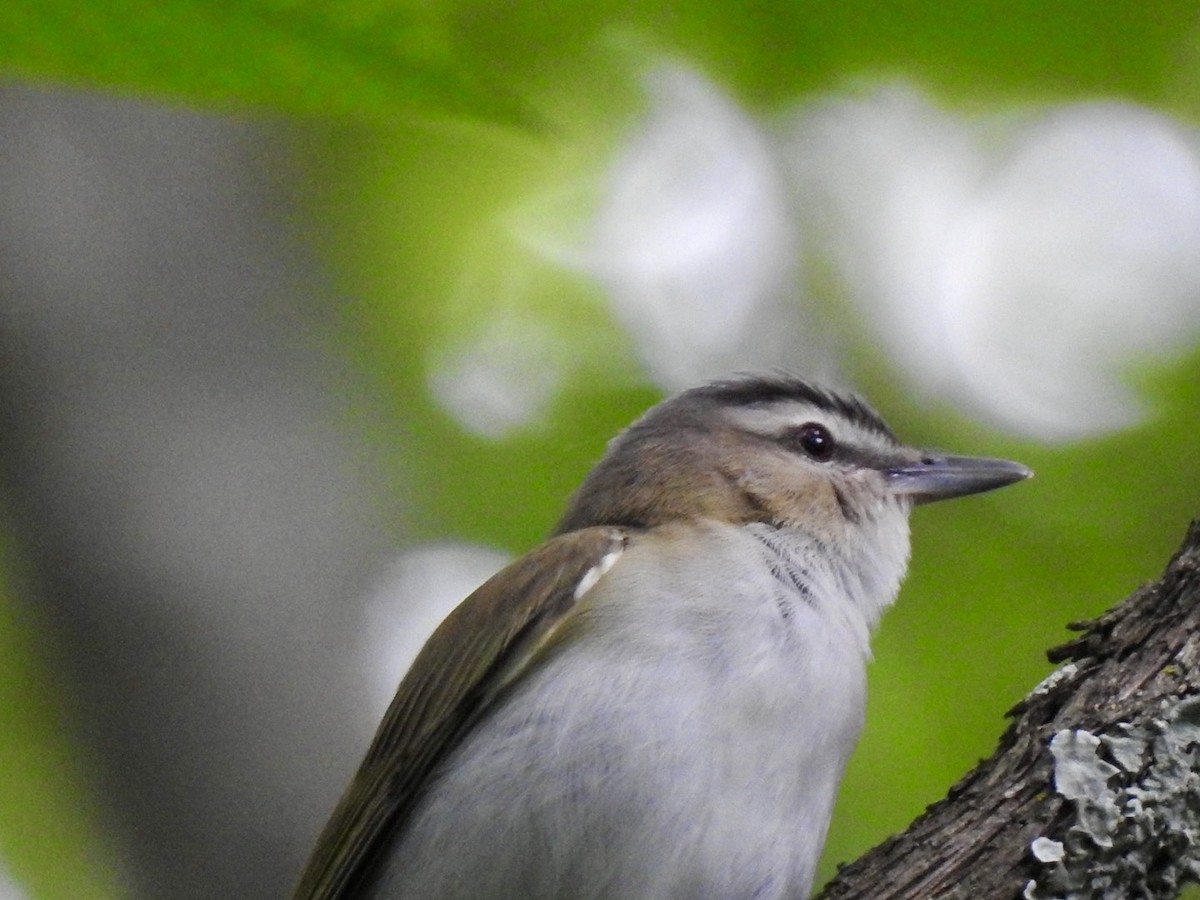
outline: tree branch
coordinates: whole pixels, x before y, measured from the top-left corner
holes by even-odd
[[[841,869],[817,900],[930,900],[1001,900],[1059,898],[1174,898],[1183,882],[1200,880],[1200,520],[1196,520],[1163,575],[1093,621],[1070,625],[1080,635],[1047,655],[1062,666],[1008,713],[1012,720],[994,752],[902,832]]]

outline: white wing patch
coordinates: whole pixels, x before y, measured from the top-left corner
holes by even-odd
[[[609,571],[623,552],[624,547],[619,547],[604,555],[599,562],[585,573],[576,586],[573,595],[573,599],[578,600],[584,596],[599,581],[601,577]]]
[[[518,651],[496,676],[494,688],[487,692],[488,702],[494,699],[495,695],[514,681],[526,670],[529,664],[553,639],[561,621],[561,617],[559,622],[542,633],[532,641]],[[620,541],[615,548],[604,555],[597,564],[587,570],[577,584],[572,595],[573,602],[578,602],[612,567],[624,551],[624,542]]]

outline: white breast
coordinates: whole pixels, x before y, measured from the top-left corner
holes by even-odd
[[[858,607],[836,596],[843,577],[810,564],[803,542],[765,543],[753,529],[713,524],[663,529],[636,541],[587,596],[578,631],[541,666],[526,676],[468,736],[418,809],[376,887],[377,898],[658,898],[803,897],[809,889],[843,767],[862,725],[868,625]]]

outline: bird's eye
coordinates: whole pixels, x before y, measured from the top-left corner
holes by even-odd
[[[826,427],[816,422],[811,422],[800,426],[793,431],[791,435],[792,443],[813,459],[819,461],[826,461],[832,458],[835,447],[834,439]]]

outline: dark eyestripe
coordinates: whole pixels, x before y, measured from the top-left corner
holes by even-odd
[[[714,382],[689,390],[685,394],[697,399],[705,399],[726,405],[741,406],[763,406],[789,400],[807,403],[818,409],[839,415],[863,428],[874,432],[898,444],[898,439],[875,410],[855,395],[838,393],[813,385],[800,379],[783,375],[770,376],[749,376]]]

